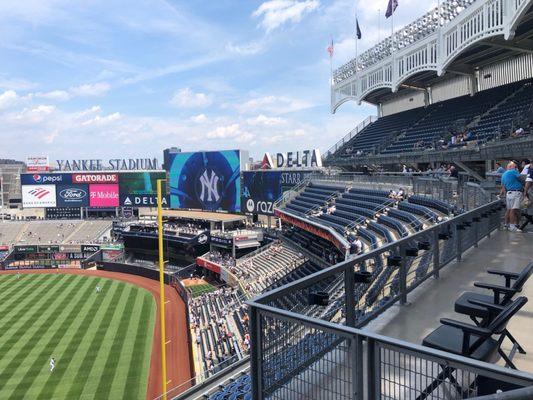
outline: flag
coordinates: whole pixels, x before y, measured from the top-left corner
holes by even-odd
[[[334,49],[333,39],[332,39],[330,44],[327,48],[327,52],[329,53],[331,59],[333,57]]]
[[[356,35],[357,39],[361,39],[362,37],[362,35],[358,21],[357,17],[356,19]]]
[[[387,18],[391,17],[394,12],[398,6],[398,0],[389,0],[389,1],[385,16]]]

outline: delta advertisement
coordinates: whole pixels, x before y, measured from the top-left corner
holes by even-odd
[[[28,208],[78,208],[82,207],[101,208],[110,208],[123,206],[132,207],[155,207],[157,203],[157,179],[165,179],[166,175],[165,171],[153,172],[146,172],[103,173],[45,173],[21,174],[20,178],[22,187],[23,207]],[[163,206],[169,202],[164,190]]]
[[[257,171],[247,171],[243,172],[242,186],[243,185],[241,202],[243,206],[243,212],[270,216],[274,216],[274,204],[283,194],[302,182],[312,171],[307,170],[303,171],[293,171],[259,170]]]
[[[241,155],[239,150],[230,150],[226,151],[220,151],[168,154],[165,164],[169,170],[170,208],[191,209],[199,209],[209,211],[223,210],[230,212],[241,212],[241,198],[240,175]]]
[[[166,172],[133,172],[135,173],[121,174],[120,179],[120,206],[139,207],[157,207],[157,180],[162,179],[166,179]],[[168,205],[168,199],[166,193],[166,182],[162,186],[163,197],[162,198],[162,204],[164,208]]]

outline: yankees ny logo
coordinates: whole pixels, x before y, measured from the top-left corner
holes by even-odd
[[[218,201],[220,198],[218,191],[218,185],[219,177],[212,170],[210,177],[207,170],[206,169],[200,178],[200,182],[202,186],[201,188],[200,201],[206,201],[206,194],[208,202],[214,201]]]

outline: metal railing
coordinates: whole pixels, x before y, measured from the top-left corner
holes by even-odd
[[[406,304],[408,294],[429,278],[439,276],[439,271],[454,260],[461,261],[464,251],[475,247],[482,238],[489,237],[499,226],[503,205],[496,200],[415,234],[266,293],[249,302],[252,346],[251,365],[254,399],[320,399],[325,398],[348,399],[427,399],[474,398],[485,393],[487,381],[504,391],[510,382],[518,387],[533,385],[533,375],[507,369],[368,332],[360,329],[395,303]],[[309,294],[336,289],[329,293],[329,305],[325,307],[309,304]]]
[[[362,131],[366,127],[374,122],[378,119],[376,116],[369,116],[361,122],[353,129],[349,132],[340,140],[327,151],[323,156],[324,160],[325,159],[334,153]]]

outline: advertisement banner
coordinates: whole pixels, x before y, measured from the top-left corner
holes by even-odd
[[[49,173],[41,174],[38,173],[34,174],[20,174],[21,185],[29,185],[60,184],[67,184],[72,183],[71,176],[70,174],[61,174]]]
[[[85,207],[89,206],[89,186],[85,184],[80,184],[76,185],[56,185],[56,189],[57,207]]]
[[[166,172],[160,171],[162,172],[142,172],[120,173],[119,177],[120,185],[120,205],[127,207],[157,207],[157,180],[162,179],[166,179]],[[162,186],[162,190],[163,198],[162,202],[164,207],[168,206],[169,200],[166,194],[166,181]]]
[[[24,208],[35,208],[52,207],[56,207],[56,191],[55,185],[22,185],[22,202]]]
[[[98,208],[117,207],[119,206],[119,184],[90,184],[89,187],[89,193],[90,197],[89,204],[90,207]]]
[[[230,212],[240,212],[241,208],[240,183],[240,150],[230,150],[228,151],[221,151],[186,153],[177,153],[169,154],[165,164],[169,170],[170,204],[171,208],[198,209],[213,211],[222,210]]]
[[[274,170],[258,170],[256,171],[247,171],[243,172],[243,179],[242,202],[242,212],[249,213],[274,216],[273,205],[283,194],[302,182],[313,171],[309,170],[278,171]]]
[[[157,207],[157,195],[137,194],[130,194],[126,195],[124,194],[120,194],[120,206],[129,207]],[[168,207],[169,199],[167,195],[162,198],[162,207]]]
[[[17,253],[33,253],[37,252],[37,246],[17,245],[18,246],[14,246],[16,254]]]
[[[82,183],[91,184],[105,184],[109,183],[118,184],[119,182],[119,175],[116,173],[90,173],[86,174],[72,174],[72,183],[78,184]]]
[[[243,212],[256,214],[269,215],[274,215],[273,206],[276,200],[280,198],[282,193],[281,188],[281,172],[277,171],[247,171],[243,173],[243,180],[242,198]]]
[[[162,179],[166,179],[166,172],[160,171],[162,172],[141,172],[121,173],[119,174],[120,190],[120,194],[129,195],[137,194],[138,195],[157,195],[157,180]],[[163,193],[166,194],[166,184],[163,184]]]
[[[49,158],[46,156],[39,156],[31,157],[33,156],[28,156],[26,161],[27,171],[30,172],[46,172],[50,170],[49,163]]]
[[[81,252],[84,253],[94,253],[100,250],[100,246],[98,245],[81,245]]]

